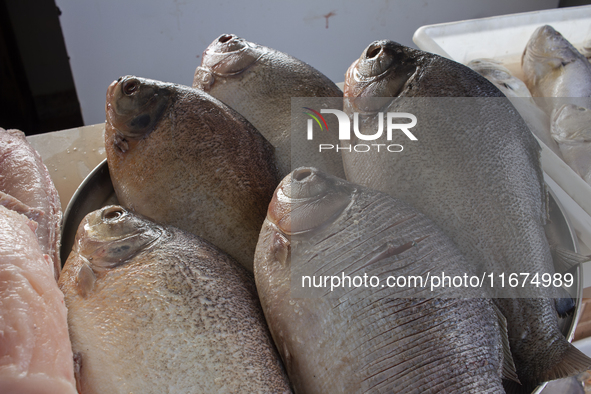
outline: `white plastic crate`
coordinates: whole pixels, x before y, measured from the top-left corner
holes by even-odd
[[[521,67],[521,57],[526,45],[536,28],[546,24],[551,25],[576,47],[580,48],[587,40],[591,39],[591,6],[581,6],[555,9],[478,19],[423,26],[414,33],[413,40],[420,49],[441,55],[464,64],[476,58],[491,58],[499,60],[518,78],[523,78]],[[554,181],[553,188],[559,187],[565,194],[558,190],[559,200],[566,211],[579,239],[582,243],[581,252],[588,253],[591,248],[591,187],[565,163],[542,143],[542,166],[545,173]]]

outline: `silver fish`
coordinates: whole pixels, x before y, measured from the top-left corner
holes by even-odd
[[[466,65],[485,77],[494,84],[508,97],[531,97],[531,94],[524,82],[512,75],[508,69],[502,65],[502,62],[492,59],[486,59],[475,59],[466,64]]]
[[[525,81],[533,97],[560,98],[570,98],[591,97],[591,63],[567,40],[558,32],[549,25],[538,27],[532,35],[522,55],[522,69],[525,76]],[[541,105],[551,117],[553,111],[565,103],[564,100],[556,100],[548,99],[541,102]]]
[[[291,393],[288,381],[264,320],[251,274],[217,248],[200,238],[176,228],[158,225],[119,206],[107,206],[86,216],[79,228],[75,245],[65,265],[59,282],[68,310],[68,321],[76,365],[76,379],[81,393]]]
[[[348,180],[385,192],[410,203],[429,217],[456,243],[466,258],[483,273],[509,274],[554,275],[552,257],[543,226],[546,220],[546,192],[539,160],[539,146],[523,120],[502,93],[491,83],[468,67],[436,55],[406,47],[390,41],[376,41],[368,46],[361,56],[348,70],[345,83],[345,97],[391,97],[379,112],[411,112],[418,118],[414,133],[418,140],[411,141],[402,133],[394,133],[390,142],[405,146],[402,152],[394,154],[371,152],[359,153],[342,151]],[[527,292],[520,292],[519,288],[501,288],[498,283],[494,287],[497,304],[507,319],[510,343],[519,378],[524,387],[533,387],[542,382],[571,375],[586,369],[591,361],[568,342],[558,328],[556,307],[562,313],[567,313],[573,302],[558,305],[551,298],[564,296],[561,288],[540,288],[530,283]],[[359,127],[364,134],[375,133],[380,115],[361,100],[350,99],[346,105],[348,113],[360,112]]]
[[[553,116],[551,127],[552,135],[560,147],[565,162],[591,186],[591,109],[591,100],[589,100],[589,108],[580,107],[573,104],[567,104],[558,109]]]
[[[451,276],[472,272],[469,265],[452,242],[427,218],[409,205],[388,195],[353,184],[304,166],[282,180],[270,205],[257,247],[255,262],[255,279],[267,321],[297,393],[364,393],[385,392],[408,393],[503,393],[501,378],[505,367],[511,375],[510,366],[504,365],[503,336],[506,344],[506,330],[490,299],[474,298],[445,289],[433,292],[428,288],[384,285],[389,277],[408,278],[442,271]],[[343,285],[333,289],[320,283],[325,276],[343,279]],[[365,278],[366,284],[351,285],[346,278]],[[314,285],[299,285],[309,275],[314,276]]]
[[[328,78],[308,64],[284,53],[246,40],[231,34],[224,34],[212,42],[204,52],[201,64],[194,73],[193,87],[202,89],[236,110],[252,123],[275,148],[281,179],[293,169],[302,165],[315,166],[338,177],[344,177],[341,157],[337,151],[319,155],[317,151],[308,149],[304,141],[300,141],[297,137],[305,138],[306,129],[292,128],[292,115],[296,119],[306,117],[301,113],[303,108],[292,108],[291,97],[342,97],[342,91]],[[316,138],[320,143],[335,144],[338,138],[332,134],[324,133]],[[328,124],[328,130],[337,129]],[[306,124],[294,120],[293,124]]]

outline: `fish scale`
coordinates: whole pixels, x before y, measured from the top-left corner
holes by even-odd
[[[450,274],[469,271],[470,267],[454,245],[430,220],[407,204],[382,193],[365,188],[328,175],[312,168],[299,168],[297,176],[290,175],[282,181],[271,204],[259,240],[255,257],[255,280],[266,318],[296,393],[360,393],[383,392],[410,393],[503,393],[501,377],[504,366],[502,339],[506,334],[490,299],[470,298],[480,293],[443,291],[433,293],[427,288],[410,289],[393,287],[325,289],[302,288],[297,284],[302,275],[377,275],[385,281],[387,275],[410,275],[443,269]],[[410,248],[393,248],[390,254],[383,254],[382,246],[411,244]],[[307,211],[326,210],[321,220]]]
[[[444,58],[384,40],[372,43],[348,70],[345,85],[346,109],[350,114],[358,109],[355,97],[393,97],[385,112],[411,112],[418,118],[417,126],[413,130],[419,141],[409,141],[395,134],[392,142],[404,145],[404,151],[394,157],[382,154],[357,154],[344,151],[343,158],[348,180],[380,190],[410,203],[433,220],[458,246],[470,263],[481,273],[554,274],[552,258],[543,227],[547,216],[546,194],[539,158],[539,146],[524,122],[510,103],[494,85],[468,67]],[[509,338],[519,378],[527,391],[544,381],[574,374],[591,366],[591,361],[567,342],[559,330],[553,297],[562,297],[561,289],[547,290],[534,288],[526,293],[506,288],[495,293],[497,304],[507,319]],[[363,130],[374,131],[376,127],[375,113],[364,116]],[[397,80],[398,69],[417,68],[410,79]],[[532,297],[536,300],[515,301],[510,298]],[[395,84],[379,84],[383,80],[394,80]]]
[[[86,216],[79,227],[74,248],[65,265],[59,284],[64,294],[73,349],[77,363],[76,379],[82,393],[234,393],[239,392],[290,393],[291,389],[265,323],[251,275],[235,261],[215,247],[197,236],[173,227],[158,225],[119,206],[108,206]]]
[[[248,119],[275,148],[281,178],[287,175],[291,170],[301,165],[314,166],[340,177],[344,177],[343,169],[340,155],[336,152],[320,155],[307,145],[292,137],[292,132],[304,137],[306,129],[294,125],[306,125],[302,108],[292,109],[292,97],[342,97],[342,92],[330,79],[308,64],[280,51],[251,42],[235,35],[223,34],[211,43],[203,53],[201,64],[194,73],[193,87],[202,89],[231,107]],[[336,143],[337,137],[325,131],[315,137],[319,143]],[[337,128],[330,123],[329,130]]]

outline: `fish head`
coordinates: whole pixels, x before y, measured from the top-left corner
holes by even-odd
[[[591,142],[591,110],[574,104],[564,104],[553,113],[551,121],[551,130],[552,136],[558,143],[565,144],[579,144]]]
[[[257,248],[257,255],[255,265],[255,275],[259,272],[269,272],[277,270],[282,272],[271,275],[276,278],[289,276],[291,261],[291,243],[305,241],[321,231],[329,227],[351,203],[354,189],[351,184],[341,179],[324,173],[312,167],[301,167],[286,176],[278,186],[270,203]]]
[[[113,129],[118,136],[121,150],[130,149],[127,145],[130,141],[137,141],[147,136],[155,127],[172,101],[173,93],[172,84],[163,83],[158,81],[131,76],[125,76],[111,83],[107,91],[106,108],[107,126]]]
[[[265,48],[250,42],[233,34],[223,34],[211,43],[203,53],[201,65],[195,71],[193,83],[193,87],[201,89],[209,92],[217,80],[241,74],[255,63],[265,52]]]
[[[76,237],[73,252],[86,260],[95,274],[120,266],[134,257],[161,238],[164,233],[164,229],[139,215],[135,214],[120,206],[107,206],[99,210],[89,213],[83,220],[79,226]]]
[[[527,44],[522,55],[521,63],[525,73],[532,73],[535,77],[539,78],[555,69],[562,67],[577,60],[576,51],[570,42],[564,38],[561,34],[549,25],[545,25],[536,29]]]
[[[373,102],[363,98],[386,98],[402,96],[420,68],[420,59],[415,56],[410,49],[395,42],[387,40],[379,40],[371,43],[363,52],[360,57],[350,66],[345,75],[344,96],[348,98],[356,98],[358,109],[372,111],[371,107],[382,106],[381,101],[377,101],[374,106],[369,104]]]
[[[305,234],[319,231],[332,223],[350,204],[354,187],[341,179],[324,173],[312,167],[300,167],[284,178],[278,187],[269,206],[267,218],[272,223],[285,235],[290,236]]]

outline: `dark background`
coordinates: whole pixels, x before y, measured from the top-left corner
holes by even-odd
[[[18,128],[28,135],[71,128],[84,125],[59,19],[60,12],[53,0],[0,0],[0,128]],[[591,0],[560,0],[559,7],[575,6],[591,4]]]
[[[28,135],[77,127],[84,125],[59,20],[59,11],[54,0],[0,0],[0,128],[18,128]]]

